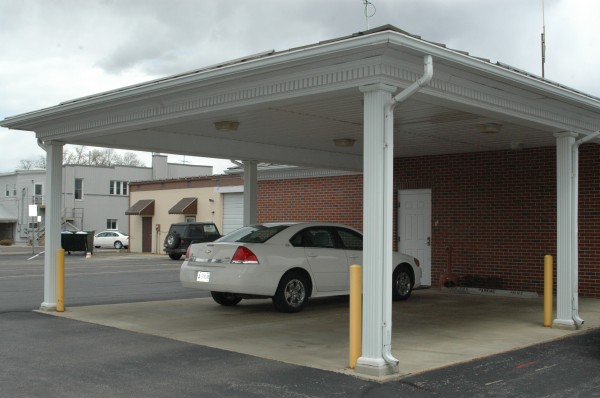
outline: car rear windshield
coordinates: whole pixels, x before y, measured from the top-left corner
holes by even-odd
[[[265,226],[263,225],[253,225],[251,226],[243,227],[224,236],[217,240],[217,242],[230,242],[253,243],[264,243],[281,231],[287,228],[288,225]]]

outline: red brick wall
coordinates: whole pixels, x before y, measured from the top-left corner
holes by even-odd
[[[259,181],[257,203],[257,222],[282,221],[323,221],[344,223],[362,231],[362,204],[363,200],[362,175],[318,178],[307,178],[284,180]]]
[[[459,275],[464,283],[492,283],[496,288],[543,292],[543,255],[548,254],[556,256],[556,152],[554,147],[529,149],[517,152],[509,151],[395,159],[395,193],[400,189],[432,189],[432,284],[437,286],[440,274],[446,271],[448,246],[452,248],[453,272]],[[284,220],[318,220],[340,222],[362,229],[362,176],[337,177],[260,181],[258,193],[258,220],[262,222]],[[580,292],[583,296],[600,297],[600,193],[598,186],[600,179],[600,145],[585,145],[580,148],[580,260]],[[397,231],[397,214],[394,218],[394,231]]]

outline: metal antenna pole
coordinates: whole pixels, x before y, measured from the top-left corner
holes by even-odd
[[[363,0],[363,3],[365,7],[364,9],[366,28],[366,30],[369,30],[369,18],[370,18],[375,15],[376,11],[376,9],[373,3],[368,0]],[[373,11],[369,12],[369,11],[369,7],[371,7]]]
[[[546,77],[545,76],[545,49],[546,51],[545,44],[545,17],[544,0],[542,0],[542,4],[543,22],[543,30],[541,36],[541,46],[542,66],[542,78]]]

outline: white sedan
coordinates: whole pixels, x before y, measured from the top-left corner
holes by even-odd
[[[349,265],[362,263],[362,234],[351,227],[329,223],[270,223],[243,227],[213,242],[190,245],[186,259],[180,270],[180,281],[184,287],[210,291],[214,300],[221,305],[232,306],[247,298],[272,298],[274,306],[282,312],[297,312],[303,309],[310,297],[320,297],[349,294]],[[411,295],[412,289],[420,286],[421,270],[417,259],[395,251],[393,259],[392,295],[394,300],[405,300]]]
[[[94,248],[113,248],[120,249],[124,247],[127,248],[129,245],[129,236],[126,235],[118,231],[103,231],[94,235]]]

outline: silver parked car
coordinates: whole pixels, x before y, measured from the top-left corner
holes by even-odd
[[[113,248],[120,249],[124,247],[128,249],[129,243],[129,237],[126,235],[118,231],[109,230],[100,232],[94,235],[94,244],[93,242],[95,248]]]
[[[310,297],[322,297],[349,294],[349,265],[362,263],[362,234],[353,228],[340,224],[311,222],[313,223],[270,223],[243,227],[213,242],[192,244],[188,250],[187,259],[182,265],[180,271],[180,281],[184,287],[210,291],[214,300],[221,305],[232,306],[247,298],[272,298],[275,307],[282,312],[297,312],[303,309]],[[413,288],[420,286],[421,270],[417,259],[395,251],[393,255],[393,300],[404,300],[410,296]]]

